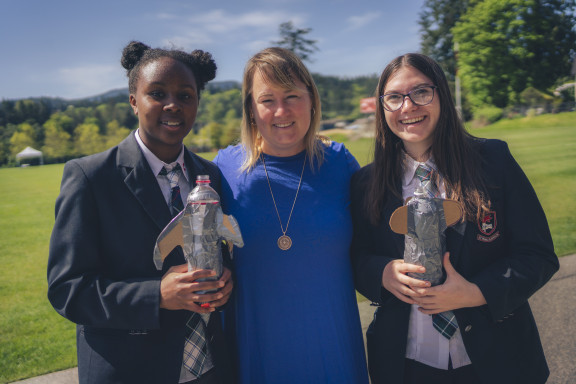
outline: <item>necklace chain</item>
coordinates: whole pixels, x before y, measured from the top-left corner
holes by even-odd
[[[286,236],[287,231],[295,205],[300,189],[302,181],[306,163],[306,158],[305,156],[304,161],[298,186],[297,188],[295,197],[292,206],[288,219],[285,230],[283,226],[281,219],[275,200],[272,190],[263,154],[261,157],[265,172],[269,188],[273,202],[277,215],[283,236]]]

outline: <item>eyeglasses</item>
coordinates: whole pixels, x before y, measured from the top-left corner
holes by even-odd
[[[431,85],[426,85],[414,89],[406,94],[398,93],[390,93],[380,96],[380,100],[385,110],[392,112],[396,111],[402,107],[406,97],[409,97],[410,99],[415,105],[422,106],[429,104],[434,100],[434,90],[438,87]]]

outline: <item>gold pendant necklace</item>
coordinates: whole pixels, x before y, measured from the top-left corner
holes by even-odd
[[[280,225],[283,234],[277,239],[277,244],[280,249],[285,251],[291,248],[292,244],[292,239],[286,235],[293,211],[300,189],[306,162],[306,157],[304,158],[304,162],[299,182],[296,193],[290,213],[285,229],[284,229],[275,200],[272,190],[266,166],[263,154],[261,157],[265,172],[271,195]]]

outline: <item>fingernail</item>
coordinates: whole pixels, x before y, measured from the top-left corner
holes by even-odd
[[[201,304],[201,307],[204,308],[210,308],[210,303],[205,303]]]

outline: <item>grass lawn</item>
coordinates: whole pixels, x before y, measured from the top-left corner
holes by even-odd
[[[565,113],[503,121],[484,128],[473,130],[473,134],[480,137],[497,138],[507,141],[512,153],[527,175],[533,186],[546,213],[553,237],[556,253],[560,256],[576,253],[576,112]]]
[[[2,266],[0,273],[0,383],[8,382],[70,367],[76,365],[75,346],[75,332],[73,324],[61,317],[53,310],[46,297],[47,289],[46,272],[49,238],[54,221],[54,204],[59,188],[63,165],[49,165],[38,167],[0,169],[0,258]]]
[[[38,167],[0,169],[0,260],[2,267],[0,274],[0,384],[76,366],[75,328],[73,324],[59,316],[52,308],[46,298],[46,268],[49,238],[54,221],[54,203],[58,193],[63,168],[61,164]],[[558,255],[576,254],[576,174],[576,113],[555,114],[501,122],[472,132],[475,136],[504,139],[508,142],[512,152],[532,182],[547,214]],[[361,139],[356,141],[346,141],[346,145],[362,165],[369,163],[373,152],[371,139]],[[204,156],[211,160],[215,154],[211,153]],[[339,135],[337,139],[342,140],[343,136]]]

